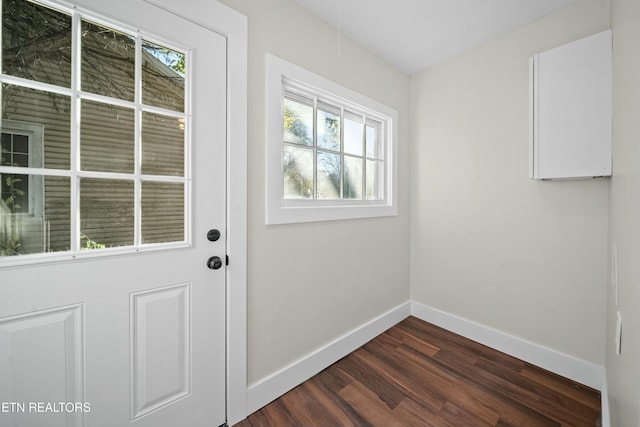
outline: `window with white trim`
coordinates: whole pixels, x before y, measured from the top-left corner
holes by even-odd
[[[276,57],[267,55],[267,224],[275,224],[387,216],[397,215],[396,199],[396,111],[362,95]]]

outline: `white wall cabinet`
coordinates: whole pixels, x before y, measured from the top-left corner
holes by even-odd
[[[606,31],[535,55],[530,59],[530,128],[529,177],[535,179],[569,179],[610,176],[612,172],[612,39],[611,30]]]

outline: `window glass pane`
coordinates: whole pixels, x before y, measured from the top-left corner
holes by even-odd
[[[317,158],[317,180],[318,190],[317,199],[340,199],[341,164],[340,155],[326,152],[318,151]]]
[[[305,145],[313,145],[313,107],[285,98],[284,101],[284,141],[287,142]]]
[[[72,21],[71,16],[49,8],[24,0],[2,0],[2,71],[6,74],[65,87],[69,88],[71,84],[71,35]]]
[[[359,155],[363,155],[363,128],[362,119],[355,116],[345,116],[344,123],[344,152],[350,154]]]
[[[344,182],[343,199],[362,199],[363,193],[362,159],[346,156],[344,158]]]
[[[365,134],[366,142],[366,157],[374,158],[378,158],[378,127],[375,127],[367,125],[366,128],[366,136]]]
[[[81,24],[82,30],[82,63],[81,68],[82,90],[102,95],[129,101],[133,101],[135,92],[135,39],[130,36],[102,26],[83,20]]]
[[[0,256],[10,256],[26,254],[44,253],[58,251],[68,251],[70,246],[70,180],[66,177],[45,177],[37,175],[16,175],[0,174],[0,179],[2,183],[2,195],[0,199]],[[18,178],[30,185],[23,188],[24,192],[16,200],[11,200],[11,190],[7,191],[7,179]],[[28,200],[32,214],[28,215],[22,214],[16,204],[22,200]]]
[[[12,150],[14,154],[20,153],[28,155],[29,151],[28,140],[29,142],[29,137],[25,135],[14,134],[12,137],[12,144],[13,148]],[[21,164],[21,166],[28,166],[28,162],[27,164]]]
[[[134,173],[134,110],[113,105],[91,101],[83,100],[81,104],[81,170],[93,171]]]
[[[80,248],[85,249],[95,249],[109,247],[125,246],[134,244],[134,181],[99,179],[80,179],[80,222],[81,230]]]
[[[285,145],[284,150],[284,196],[287,199],[304,198],[313,198],[313,153],[312,149]]]
[[[143,40],[142,45],[142,99],[145,104],[169,109],[175,111],[184,112],[185,104],[185,55],[165,47]]]
[[[142,173],[152,175],[161,175],[184,176],[184,148],[185,144],[184,127],[184,119],[143,112],[142,117]]]
[[[370,160],[366,160],[366,200],[374,200],[378,199],[377,182],[378,171],[377,168],[377,162]]]
[[[32,139],[30,156],[32,156],[31,167],[41,167],[57,169],[68,169],[70,165],[70,131],[71,127],[70,108],[70,97],[56,94],[7,84],[2,85],[2,119],[21,122],[20,131],[16,132],[9,126],[3,123],[3,133],[29,133]]]
[[[142,243],[180,242],[185,240],[184,231],[184,184],[156,182],[142,182]]]
[[[318,147],[336,151],[340,151],[340,115],[318,109],[317,118]]]
[[[9,133],[5,133],[3,132],[1,136],[0,143],[0,153],[11,153],[12,151],[13,135]],[[2,160],[2,164],[1,162],[0,165],[5,164],[5,160]],[[10,160],[6,160],[7,164]]]
[[[20,154],[14,153],[12,157],[13,157],[11,164],[12,166],[23,167],[28,167],[29,165],[29,158],[28,154]]]

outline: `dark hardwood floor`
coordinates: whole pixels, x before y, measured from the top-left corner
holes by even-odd
[[[410,317],[236,425],[240,427],[339,427],[345,426],[406,427],[472,427],[601,426],[601,405],[599,392],[412,317]]]

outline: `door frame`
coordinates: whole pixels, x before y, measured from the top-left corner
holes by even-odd
[[[142,0],[180,17],[224,36],[227,40],[227,204],[227,245],[226,252],[229,257],[226,279],[226,369],[227,377],[226,394],[227,424],[232,426],[247,417],[247,225],[247,90],[248,24],[247,17],[233,9],[215,0],[205,2],[197,0],[181,0],[179,8],[170,0]],[[205,17],[217,17],[217,22],[208,22]]]

